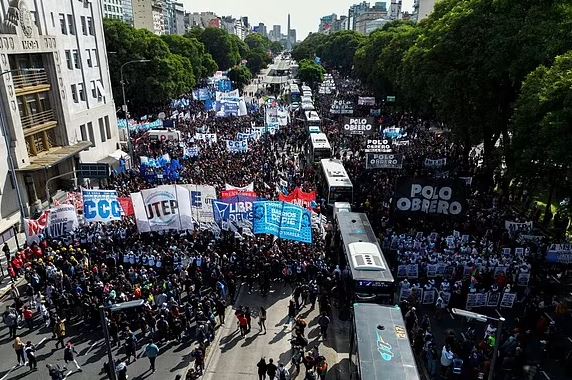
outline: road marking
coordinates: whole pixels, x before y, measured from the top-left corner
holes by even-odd
[[[41,339],[36,345],[37,346],[39,346],[43,344],[43,341],[44,343],[47,339],[47,337],[45,337]]]
[[[541,371],[541,372],[543,375],[547,380],[550,380],[550,378],[545,371]]]
[[[572,344],[572,338],[570,337],[568,337],[568,339]]]
[[[10,374],[14,369],[18,367],[19,366],[15,365],[1,378],[0,379],[1,380],[5,380]]]
[[[448,309],[449,313],[449,314],[454,321],[455,318],[450,309]]]
[[[64,376],[63,380],[65,380],[67,377],[68,376],[71,374],[72,374],[73,371],[71,370],[67,372]]]
[[[97,341],[90,345],[90,346],[86,352],[82,355],[80,356],[84,356],[86,355],[95,347],[102,343],[102,341]]]

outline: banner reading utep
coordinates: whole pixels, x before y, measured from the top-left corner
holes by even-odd
[[[71,205],[63,204],[58,206],[57,206],[50,209],[48,221],[48,225],[46,230],[48,235],[52,238],[58,238],[74,231],[79,225],[75,206]]]
[[[449,215],[454,216],[464,214],[466,209],[466,201],[464,191],[464,186],[460,180],[453,180],[419,179],[407,178],[402,178],[398,180],[395,193],[393,197],[393,208],[396,213],[421,213],[435,215]]]
[[[312,204],[314,204],[316,200],[316,192],[307,193],[302,191],[300,188],[296,188],[289,195],[279,194],[279,200],[285,202],[297,205],[301,207],[308,208],[312,208]]]
[[[82,189],[83,203],[83,213],[84,217],[87,222],[108,222],[116,220],[121,220],[122,214],[122,209],[115,190],[94,190]]]
[[[342,132],[347,135],[373,135],[378,132],[378,128],[374,124],[374,119],[370,117],[362,117],[364,118],[356,117],[344,117]]]
[[[312,225],[311,212],[301,207],[283,202],[278,202],[265,201],[261,202],[254,202],[253,207],[253,225],[255,234],[270,234],[282,239],[308,243],[312,243]]]
[[[212,202],[217,199],[216,194],[216,189],[210,185],[203,185],[187,184],[182,186],[186,188],[189,192],[192,216],[194,221],[201,224],[206,223],[215,223],[212,206]]]
[[[179,230],[190,230],[194,229],[189,190],[182,186],[178,185],[163,185],[152,189],[145,189],[140,192],[131,194],[137,227],[139,232],[146,232],[168,230],[172,229]]]

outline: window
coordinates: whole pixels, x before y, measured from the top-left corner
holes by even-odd
[[[82,33],[83,35],[87,35],[88,34],[87,27],[86,18],[85,16],[81,16],[81,21]]]
[[[41,111],[46,111],[51,109],[50,98],[49,100],[48,92],[40,92],[42,93],[38,93],[38,98],[40,106]]]
[[[54,14],[55,13],[51,12],[51,17],[52,27],[56,28],[55,27],[55,21]]]
[[[80,125],[81,141],[87,141],[87,137],[86,126],[85,124],[82,124]]]
[[[94,80],[90,82],[92,95],[93,98],[97,98],[97,94],[96,81]]]
[[[95,31],[94,24],[92,17],[87,17],[87,22],[88,30],[90,35],[95,35]]]
[[[73,17],[73,15],[69,14],[67,15],[68,25],[69,34],[74,35],[75,35],[75,25]]]
[[[67,28],[66,23],[65,14],[59,14],[59,18],[61,31],[62,34],[67,35]]]
[[[94,135],[92,122],[88,122],[87,127],[88,127],[89,137],[89,141],[91,141],[94,146],[95,144],[95,140]]]
[[[79,102],[77,92],[77,85],[73,84],[72,83],[71,88],[72,98],[75,104]]]
[[[73,52],[74,66],[76,69],[80,69],[81,68],[81,64],[78,50],[75,50],[74,48]]]
[[[97,49],[92,49],[92,53],[93,65],[94,67],[98,67],[99,65],[99,58],[98,54]]]
[[[106,141],[106,138],[104,126],[104,122],[103,118],[99,118],[98,121],[99,125],[99,129],[101,138],[101,141],[104,142]]]
[[[77,86],[79,95],[79,98],[81,101],[85,101],[86,99],[85,91],[84,88],[83,83],[79,83]]]
[[[65,50],[65,53],[67,65],[68,69],[72,70],[73,68],[73,64],[71,52],[70,50]]]
[[[105,116],[105,123],[106,133],[107,139],[111,139],[111,132],[109,116]]]
[[[91,49],[86,49],[87,61],[87,66],[89,67],[93,67],[93,65],[91,57]]]

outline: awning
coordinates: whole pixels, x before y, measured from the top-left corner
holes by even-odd
[[[128,159],[129,155],[125,152],[120,149],[119,149],[98,161],[98,163],[106,163],[112,166],[118,165],[117,164],[121,158]]]
[[[264,82],[262,83],[269,84],[284,84],[288,82],[288,76],[268,76],[264,78]]]
[[[50,151],[31,158],[30,165],[16,170],[22,172],[31,171],[35,171],[48,168],[54,166],[63,161],[91,147],[92,143],[89,141],[81,141],[73,145],[62,147],[57,147],[50,150]]]

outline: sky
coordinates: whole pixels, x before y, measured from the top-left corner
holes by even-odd
[[[220,16],[248,17],[250,25],[258,25],[261,21],[266,25],[268,30],[272,29],[272,25],[281,25],[283,35],[287,26],[287,14],[291,13],[291,28],[297,30],[297,39],[302,40],[311,32],[316,32],[320,21],[320,17],[334,13],[338,15],[347,15],[349,6],[361,2],[361,0],[248,0],[182,0],[187,12],[198,12],[211,11]],[[403,10],[411,12],[414,0],[403,0]],[[391,0],[385,0],[388,11]],[[374,0],[367,1],[372,5],[377,1]],[[383,2],[384,0],[377,0]]]

